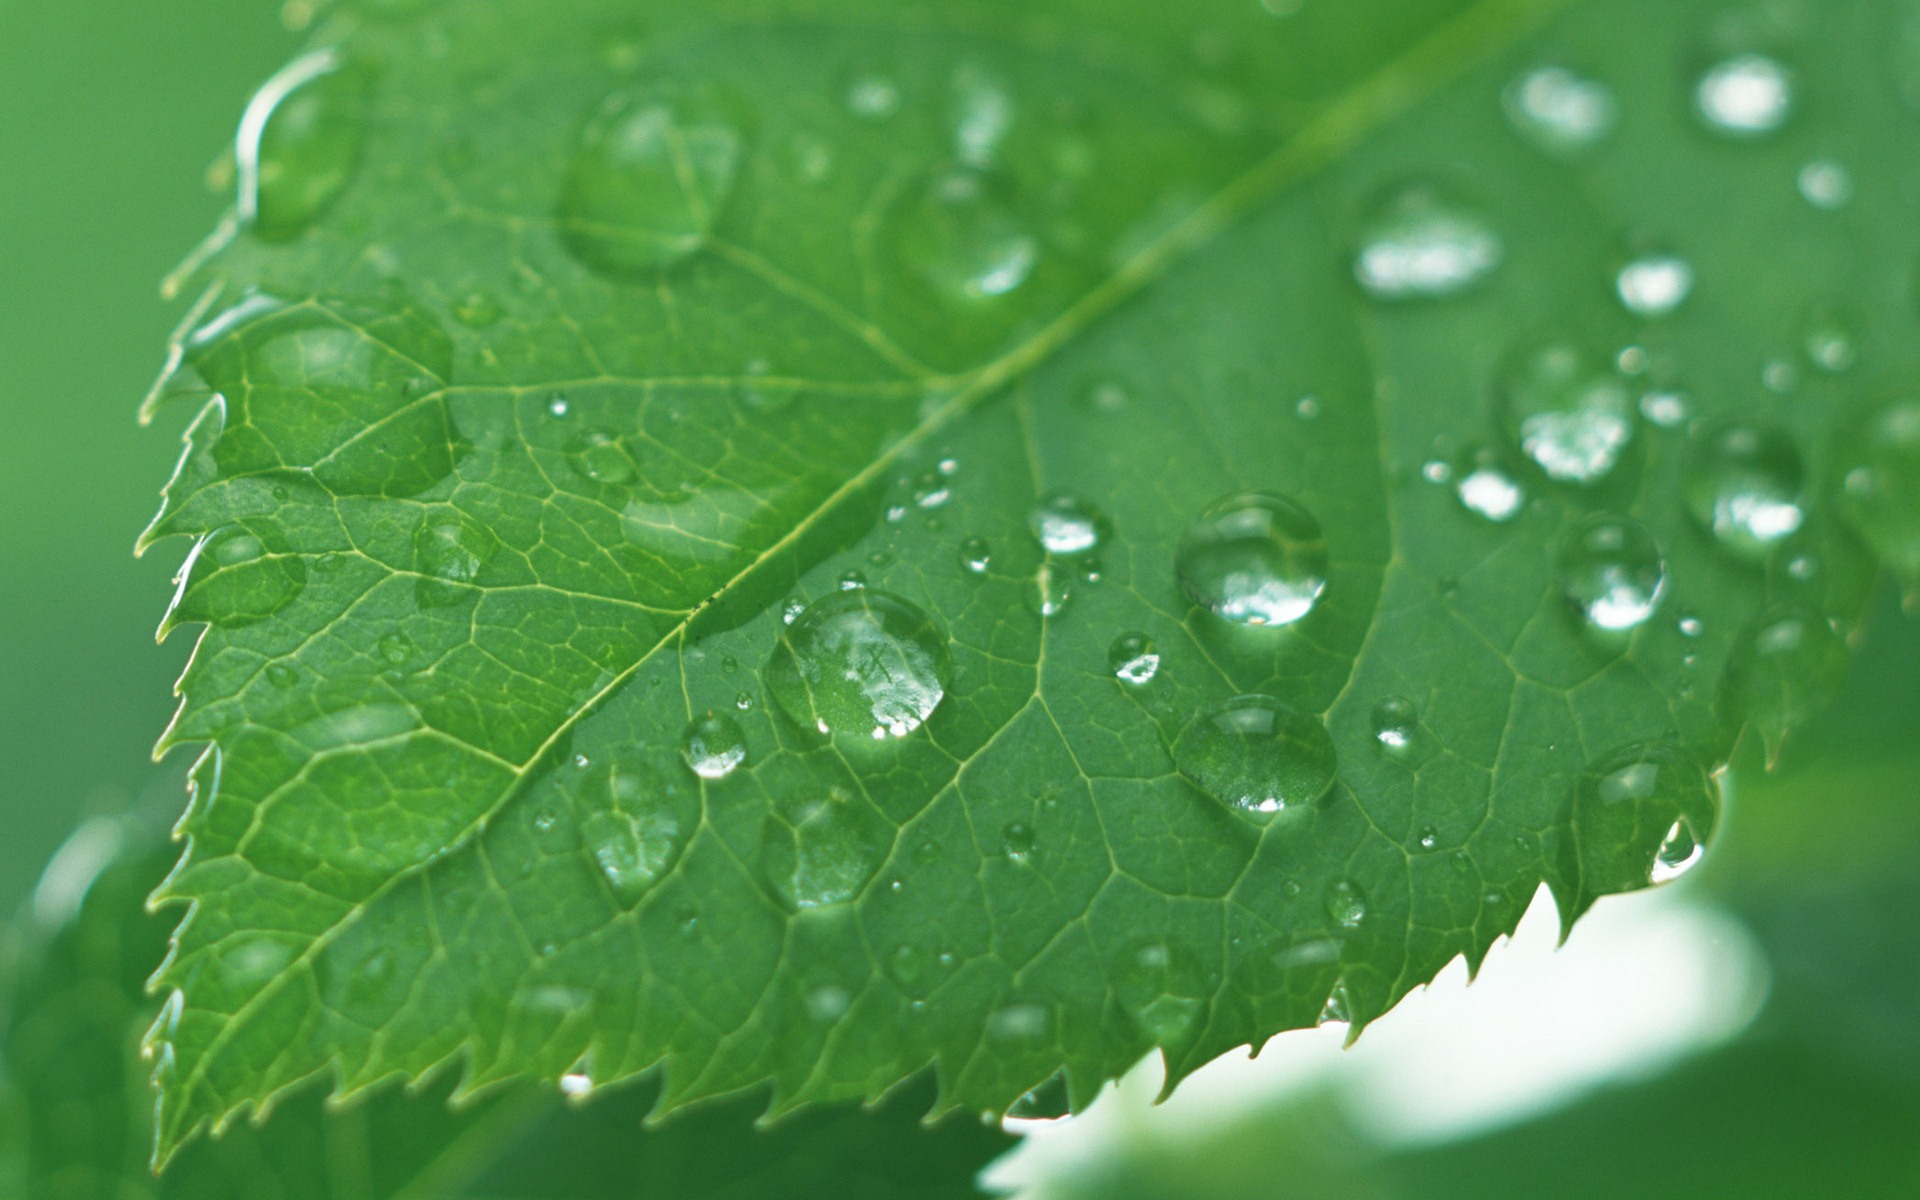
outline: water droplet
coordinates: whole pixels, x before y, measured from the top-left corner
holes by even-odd
[[[1771,611],[1749,628],[1729,656],[1723,682],[1723,697],[1731,714],[1754,724],[1770,749],[1774,753],[1787,732],[1827,707],[1838,694],[1848,666],[1846,643],[1823,616],[1810,610],[1791,608]]]
[[[406,664],[413,656],[417,648],[411,638],[401,631],[395,630],[385,634],[378,640],[377,648],[382,658],[391,665],[398,666]]]
[[[1661,428],[1674,428],[1686,421],[1689,415],[1689,407],[1686,397],[1681,393],[1669,391],[1651,391],[1642,395],[1639,406],[1641,413],[1648,421]]]
[[[1397,193],[1379,205],[1364,224],[1361,247],[1353,265],[1356,279],[1367,292],[1378,299],[1393,301],[1454,296],[1492,273],[1503,257],[1503,242],[1483,217],[1430,187],[1415,187]]]
[[[901,96],[897,85],[890,79],[877,75],[861,75],[852,80],[846,89],[844,98],[848,112],[863,120],[878,121],[892,117],[901,107]]]
[[[1777,395],[1788,395],[1800,384],[1800,370],[1794,363],[1782,358],[1770,360],[1763,368],[1761,375],[1762,386],[1767,390]]]
[[[805,602],[796,598],[787,601],[783,604],[781,612],[783,624],[791,626],[805,610],[806,606]]]
[[[1201,714],[1180,736],[1174,748],[1175,763],[1182,774],[1233,811],[1257,824],[1268,824],[1285,809],[1306,806],[1326,794],[1333,784],[1337,765],[1336,750],[1322,722],[1265,695],[1245,695]]]
[[[283,663],[272,663],[266,667],[265,674],[269,684],[277,689],[284,690],[292,688],[299,681],[299,672],[294,668]]]
[[[1526,495],[1520,484],[1507,469],[1501,455],[1490,448],[1482,447],[1469,453],[1456,473],[1455,493],[1459,501],[1469,512],[1495,523],[1507,523],[1522,512]]]
[[[589,430],[572,440],[567,449],[569,461],[575,471],[588,481],[609,485],[622,485],[632,482],[637,477],[637,467],[619,438],[603,430]]]
[[[1668,315],[1680,306],[1692,291],[1694,279],[1692,266],[1685,260],[1671,255],[1651,255],[1632,260],[1621,268],[1616,279],[1617,293],[1627,309],[1637,316],[1652,318]]]
[[[1565,597],[1592,628],[1611,632],[1629,630],[1642,624],[1655,612],[1665,590],[1666,570],[1660,547],[1651,532],[1638,523],[1625,518],[1601,515],[1587,519],[1569,529],[1560,541],[1556,561],[1558,580]]]
[[[1413,702],[1401,696],[1387,696],[1378,701],[1372,711],[1372,727],[1375,739],[1384,752],[1394,757],[1402,757],[1413,751],[1419,731],[1419,714]]]
[[[1112,962],[1112,989],[1117,1002],[1144,1035],[1160,1046],[1178,1046],[1192,1033],[1205,1008],[1209,989],[1201,970],[1187,953],[1160,940],[1143,940],[1121,950]]]
[[[848,570],[839,577],[837,583],[839,588],[843,591],[850,591],[865,588],[867,584],[867,578],[863,573],[857,570]]]
[[[875,877],[893,841],[894,829],[863,799],[837,786],[821,794],[778,795],[762,829],[761,854],[771,886],[790,908],[803,909],[842,903],[855,897]]]
[[[956,109],[954,125],[954,146],[956,159],[971,167],[983,167],[992,163],[1006,134],[1012,126],[1015,111],[1012,98],[999,83],[984,71],[973,67],[963,67],[956,75],[954,82]]]
[[[470,328],[481,329],[491,326],[500,319],[502,313],[498,302],[490,295],[484,292],[471,292],[454,303],[453,312],[457,320]]]
[[[303,592],[307,577],[306,563],[298,556],[270,551],[261,538],[243,525],[233,524],[220,527],[200,540],[189,554],[177,577],[177,589],[162,627],[167,630],[182,622],[202,622],[225,628],[238,628],[261,621],[282,610]]]
[[[1517,130],[1540,146],[1556,153],[1570,153],[1592,145],[1611,130],[1617,118],[1617,103],[1610,89],[1601,83],[1583,77],[1563,67],[1547,66],[1531,70],[1511,83],[1502,95],[1507,114]]]
[[[588,769],[575,786],[579,811],[579,841],[621,906],[630,909],[674,866],[687,845],[700,819],[700,800],[695,790],[667,772],[630,759],[613,759],[599,767]]]
[[[952,675],[952,658],[946,637],[919,607],[890,593],[869,587],[834,593],[810,605],[782,634],[764,672],[768,690],[785,713],[800,726],[826,734],[845,734],[874,738],[903,737],[920,727],[945,697]]]
[[[434,509],[423,517],[414,537],[415,566],[420,575],[415,586],[416,603],[425,608],[448,607],[472,596],[471,586],[498,547],[498,539],[484,527],[454,511]]]
[[[1005,1006],[991,1013],[987,1021],[987,1033],[990,1039],[1002,1043],[1033,1045],[1040,1043],[1049,1035],[1052,1025],[1052,1013],[1048,1006],[1037,1003],[1017,1003]]]
[[[1123,683],[1139,686],[1150,682],[1158,672],[1161,660],[1157,647],[1150,637],[1139,633],[1127,633],[1117,638],[1109,648],[1108,661],[1112,673]]]
[[[1442,484],[1450,482],[1453,477],[1453,470],[1452,465],[1438,458],[1424,463],[1421,470],[1422,477],[1431,483]]]
[[[618,277],[644,275],[694,254],[706,244],[735,181],[744,149],[738,121],[714,92],[688,88],[671,97],[655,92],[618,92],[604,100],[582,130],[556,217],[562,239],[581,261],[596,271]]]
[[[1338,1025],[1350,1025],[1352,1021],[1352,1004],[1349,991],[1344,983],[1337,983],[1330,992],[1316,1022],[1319,1026]]]
[[[1050,555],[1073,556],[1092,553],[1110,531],[1107,519],[1097,508],[1076,496],[1056,492],[1042,499],[1029,513],[1028,524],[1038,542]]]
[[[1802,503],[1804,473],[1799,452],[1786,434],[1768,427],[1737,423],[1705,432],[1692,448],[1685,485],[1685,497],[1689,511],[1723,546],[1746,558],[1762,558],[1773,546],[1799,530],[1805,519]]]
[[[1579,889],[1584,899],[1639,890],[1674,878],[1696,859],[1718,822],[1719,790],[1696,756],[1672,743],[1659,742],[1630,745],[1587,767],[1576,791],[1571,844],[1578,866]]]
[[[1502,426],[1512,445],[1554,481],[1585,485],[1595,484],[1613,472],[1636,431],[1633,405],[1626,382],[1616,373],[1610,360],[1598,360],[1568,341],[1552,340],[1526,346],[1509,358],[1500,375],[1497,396]]]
[[[1290,499],[1251,490],[1230,495],[1209,506],[1183,533],[1176,552],[1176,575],[1183,590],[1193,602],[1230,623],[1259,626],[1277,626],[1295,623],[1312,611],[1327,585],[1328,551],[1319,523],[1311,513]]]
[[[1026,822],[1015,821],[1007,824],[1002,831],[1002,848],[1004,855],[1009,862],[1016,864],[1024,864],[1030,861],[1036,847],[1037,839],[1033,830]]]
[[[1828,373],[1843,373],[1856,363],[1858,355],[1856,321],[1848,310],[1837,304],[1823,304],[1815,307],[1810,313],[1802,344],[1808,360],[1817,368]]]
[[[1877,554],[1910,588],[1920,583],[1920,398],[1908,393],[1877,406],[1846,437],[1839,452],[1836,472],[1842,481],[1839,499],[1840,514]]]
[[[1798,173],[1797,186],[1802,197],[1816,208],[1828,211],[1836,211],[1845,207],[1853,197],[1854,185],[1851,173],[1842,165],[1827,159],[1809,161]]]
[[[1761,54],[1750,53],[1728,58],[1712,66],[1703,75],[1695,88],[1695,103],[1699,114],[1711,130],[1738,137],[1758,137],[1779,129],[1790,116],[1793,102],[1793,80],[1790,72],[1776,60]]]
[[[1317,418],[1322,410],[1322,404],[1318,397],[1311,395],[1300,397],[1295,406],[1296,414],[1303,420],[1312,420]]]
[[[808,989],[804,998],[804,1004],[807,1015],[814,1022],[825,1025],[834,1023],[844,1017],[851,1007],[852,996],[848,989],[836,984],[822,984]]]
[[[960,564],[964,570],[973,575],[985,575],[991,564],[991,553],[989,545],[983,537],[969,537],[961,542],[958,551]]]
[[[1417,844],[1423,850],[1432,850],[1436,848],[1439,839],[1437,830],[1430,826],[1426,826],[1421,829],[1417,835]]]
[[[302,233],[345,191],[357,169],[364,146],[371,81],[367,72],[345,66],[334,50],[321,50],[302,56],[280,71],[254,96],[242,118],[236,148],[239,217],[263,240],[284,240]]]
[[[950,303],[974,305],[1013,293],[1030,278],[1039,260],[1040,244],[1018,209],[1011,183],[1000,176],[969,168],[953,168],[936,174],[906,191],[890,216],[891,254],[915,286],[928,287]]]
[[[1364,892],[1351,881],[1341,880],[1329,885],[1325,895],[1325,906],[1328,917],[1339,927],[1347,930],[1357,929],[1365,920],[1369,908]]]
[[[740,726],[732,717],[710,710],[689,724],[681,739],[681,755],[688,767],[699,777],[709,780],[724,779],[743,763],[747,755],[745,736]]]

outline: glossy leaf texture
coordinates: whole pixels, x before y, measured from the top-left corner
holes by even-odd
[[[978,1196],[972,1177],[1012,1139],[964,1118],[928,1130],[918,1125],[931,1091],[918,1082],[875,1112],[825,1108],[765,1134],[752,1131],[753,1100],[711,1106],[643,1132],[654,1089],[642,1083],[577,1106],[534,1084],[510,1087],[450,1110],[442,1084],[416,1089],[386,1088],[365,1104],[336,1108],[304,1095],[265,1126],[245,1126],[187,1148],[158,1179],[149,1168],[154,1113],[137,1047],[154,1005],[141,984],[169,931],[165,919],[145,912],[140,899],[171,861],[159,829],[149,821],[97,818],[84,825],[53,863],[32,909],[8,933],[0,1041],[5,1060],[0,1072],[0,1185],[8,1195],[48,1200],[228,1200],[268,1196],[299,1200],[398,1200],[458,1196],[468,1200],[582,1200],[644,1196],[797,1200],[829,1193],[865,1199]]]
[[[242,126],[244,204],[186,272],[206,289],[152,405],[201,401],[150,540],[199,538],[167,624],[207,622],[163,747],[201,743],[181,862],[157,898],[189,906],[158,983],[173,999],[155,1029],[162,1152],[323,1072],[344,1092],[461,1063],[462,1091],[505,1078],[660,1074],[662,1108],[770,1083],[774,1109],[874,1096],[931,1067],[940,1109],[999,1112],[1061,1072],[1073,1105],[1157,1045],[1177,1078],[1221,1052],[1328,1018],[1364,1026],[1458,955],[1476,964],[1546,882],[1570,921],[1602,894],[1655,884],[1697,860],[1719,816],[1714,771],[1748,728],[1772,745],[1831,696],[1882,556],[1906,570],[1915,520],[1903,423],[1915,353],[1902,51],[1884,6],[1370,0],[1366,3],[622,3],[451,0],[337,6]]]

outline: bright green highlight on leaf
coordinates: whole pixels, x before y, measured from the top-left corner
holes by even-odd
[[[202,402],[149,539],[201,538],[168,623],[207,621],[163,747],[200,742],[183,860],[158,897],[192,904],[158,982],[171,998],[148,1042],[160,1067],[160,1152],[324,1072],[344,1091],[458,1068],[463,1092],[522,1076],[593,1088],[654,1071],[663,1106],[770,1085],[773,1110],[874,1096],[930,1070],[940,1109],[1003,1112],[1057,1075],[1075,1105],[1157,1045],[1175,1079],[1218,1054],[1324,1018],[1364,1025],[1460,954],[1476,965],[1545,881],[1570,920],[1601,894],[1645,886],[1691,863],[1715,824],[1710,775],[1750,724],[1774,744],[1829,696],[1878,567],[1853,531],[1911,577],[1900,412],[1862,380],[1915,368],[1898,174],[1886,83],[1845,64],[1878,51],[1881,11],[1862,0],[1755,29],[1691,5],[1370,0],[1276,15],[1257,5],[972,1],[931,13],[873,0],[772,6],[737,0],[680,13],[606,0],[449,0],[422,6],[344,4],[313,32],[322,68],[273,83],[247,123],[261,166],[228,237],[206,249],[199,325],[155,399]],[[1688,266],[1684,303],[1633,303],[1618,287],[1649,229]],[[1845,160],[1853,198],[1802,184],[1815,153]],[[1825,315],[1844,296],[1861,315],[1839,355]],[[1762,40],[1792,71],[1769,76],[1742,40]],[[1741,198],[1707,218],[1698,195]]]

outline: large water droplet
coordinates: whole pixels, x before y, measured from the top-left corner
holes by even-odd
[[[304,589],[308,572],[303,558],[270,551],[260,537],[242,525],[232,524],[223,526],[200,540],[189,554],[178,575],[176,592],[162,627],[166,630],[181,622],[204,622],[226,628],[238,628],[262,620],[287,607]]]
[[[745,736],[739,724],[730,716],[710,710],[688,724],[681,743],[681,757],[694,773],[704,779],[717,780],[725,778],[744,762],[747,752]]]
[[[1649,318],[1665,316],[1678,308],[1693,290],[1693,268],[1685,259],[1670,255],[1650,255],[1629,261],[1620,270],[1616,279],[1616,289],[1624,306],[1635,315]]]
[[[1146,1036],[1156,1044],[1169,1047],[1181,1044],[1193,1031],[1210,993],[1203,973],[1185,952],[1159,939],[1147,939],[1128,946],[1115,957],[1112,970],[1112,990],[1122,1009]]]
[[[985,539],[976,536],[963,539],[958,548],[958,558],[963,569],[971,575],[984,575],[991,566],[991,548]]]
[[[1635,891],[1673,879],[1696,861],[1718,822],[1719,790],[1697,757],[1677,745],[1662,742],[1629,745],[1590,765],[1582,776],[1574,798],[1572,844],[1583,902],[1601,895]]]
[[[1612,360],[1588,354],[1570,342],[1556,339],[1526,346],[1510,357],[1501,371],[1497,391],[1502,428],[1512,445],[1534,463],[1552,480],[1583,485],[1597,483],[1613,471],[1635,434],[1634,402],[1625,381],[1616,373]]]
[[[1372,729],[1377,743],[1385,753],[1396,758],[1405,757],[1414,750],[1419,731],[1419,717],[1417,708],[1412,701],[1400,696],[1387,696],[1377,702],[1371,713]]]
[[[1725,59],[1711,66],[1701,77],[1695,89],[1695,105],[1703,121],[1714,131],[1737,137],[1756,137],[1771,133],[1783,125],[1791,113],[1793,101],[1793,81],[1791,73],[1776,60],[1762,54],[1748,53]]]
[[[1730,715],[1751,722],[1759,731],[1773,754],[1787,732],[1826,708],[1839,693],[1849,663],[1845,642],[1824,617],[1808,609],[1788,608],[1769,612],[1747,630],[1728,657],[1723,684],[1723,697]]]
[[[1327,584],[1328,551],[1319,523],[1307,510],[1291,500],[1267,493],[1250,491],[1228,495],[1205,510],[1185,531],[1176,550],[1177,579],[1190,600],[1230,623],[1273,627],[1298,622],[1314,608]]]
[[[631,759],[617,758],[589,771],[576,789],[580,811],[579,842],[623,908],[633,908],[654,884],[674,866],[690,840],[700,818],[700,801],[696,790],[680,776]]]
[[[833,593],[809,606],[783,631],[765,670],[768,689],[787,716],[803,727],[825,734],[846,734],[870,738],[903,737],[919,728],[940,704],[952,679],[952,660],[947,638],[921,609],[905,599],[875,588],[862,588]]]
[[[1779,430],[1739,422],[1705,432],[1692,447],[1685,484],[1685,498],[1690,513],[1724,546],[1743,557],[1762,558],[1773,546],[1799,530],[1804,522],[1803,500],[1804,472],[1799,452],[1790,438]]]
[[[254,96],[242,118],[236,148],[239,217],[259,238],[281,241],[307,229],[344,191],[357,169],[364,145],[372,80],[365,71],[345,67],[335,51],[323,50],[304,55],[280,71]]]
[[[1028,523],[1036,539],[1049,554],[1068,556],[1088,554],[1097,549],[1110,530],[1107,518],[1093,505],[1073,495],[1056,493],[1042,499],[1029,513]]]
[[[1660,547],[1651,532],[1635,521],[1603,514],[1585,520],[1567,530],[1560,541],[1556,562],[1558,581],[1565,597],[1592,628],[1610,632],[1629,630],[1645,622],[1656,609],[1665,590],[1666,570]]]
[[[1504,244],[1489,223],[1476,212],[1449,199],[1437,189],[1423,186],[1400,191],[1381,203],[1365,223],[1354,267],[1355,278],[1368,293],[1385,301],[1454,296],[1488,275],[1500,264]]]
[[[1544,148],[1557,153],[1570,153],[1594,144],[1611,130],[1616,120],[1618,105],[1609,87],[1562,67],[1550,66],[1533,69],[1512,82],[1503,94],[1504,106],[1517,131]]]
[[[777,797],[762,829],[761,856],[771,887],[793,909],[804,909],[841,903],[856,897],[878,871],[893,840],[893,829],[865,800],[837,786],[821,794],[783,794]]]
[[[1845,519],[1910,588],[1920,583],[1920,398],[1909,393],[1877,407],[1845,438],[1837,463],[1841,486],[1839,508]]]
[[[722,100],[710,90],[686,89],[670,96],[654,92],[617,92],[604,101],[582,130],[556,218],[562,238],[583,263],[615,277],[641,275],[694,254],[707,242],[734,184],[744,149],[739,123]]]
[[[1505,523],[1516,517],[1525,505],[1525,491],[1509,470],[1501,455],[1489,447],[1481,447],[1468,454],[1455,473],[1455,493],[1462,506],[1474,514],[1494,523]]]
[[[1130,633],[1119,636],[1109,648],[1108,661],[1112,673],[1123,683],[1138,686],[1148,683],[1157,675],[1161,660],[1157,647],[1151,638],[1139,633]]]
[[[437,608],[457,604],[473,595],[472,585],[498,548],[498,539],[483,526],[454,511],[436,510],[425,514],[413,538],[416,570],[421,574],[415,585],[416,602],[422,607]]]
[[[1328,917],[1340,928],[1349,930],[1356,929],[1363,924],[1368,912],[1367,898],[1361,888],[1351,881],[1339,880],[1329,886],[1325,895],[1325,906]]]
[[[1265,695],[1240,696],[1199,716],[1178,738],[1174,752],[1175,764],[1184,775],[1231,810],[1257,824],[1268,824],[1286,808],[1298,808],[1318,800],[1333,786],[1338,756],[1322,722]]]
[[[613,486],[631,483],[638,476],[637,466],[620,439],[615,435],[604,430],[593,429],[584,432],[570,442],[567,449],[569,463],[580,476],[591,482]]]
[[[891,215],[890,252],[914,283],[928,287],[948,302],[971,305],[989,301],[1015,291],[1028,280],[1038,263],[1041,245],[1026,220],[1019,213],[1011,183],[999,176],[971,168],[953,168],[936,174],[907,191]]]

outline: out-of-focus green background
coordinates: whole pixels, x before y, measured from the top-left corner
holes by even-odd
[[[247,97],[294,45],[272,0],[0,0],[0,471],[0,913],[11,913],[61,839],[89,813],[116,809],[157,778],[147,754],[171,710],[170,686],[190,645],[189,636],[156,650],[152,637],[180,551],[164,546],[137,563],[130,550],[177,452],[176,429],[139,429],[133,415],[181,309],[158,300],[158,281],[213,225],[228,197],[209,191],[205,172],[227,143]]]

